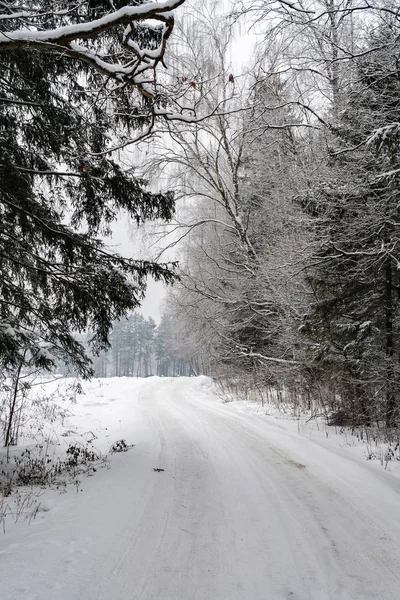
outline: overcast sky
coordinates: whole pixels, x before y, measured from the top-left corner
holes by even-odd
[[[105,243],[110,246],[113,250],[126,257],[140,259],[150,259],[150,251],[147,246],[149,242],[145,230],[136,226],[127,216],[121,216],[113,226],[113,234],[111,238],[106,238]],[[149,278],[147,293],[140,312],[147,317],[152,317],[158,324],[160,320],[160,315],[161,305],[166,293],[166,289],[164,285]]]

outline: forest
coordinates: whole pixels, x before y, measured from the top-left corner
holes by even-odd
[[[248,2],[227,21],[217,4],[197,9],[182,23],[175,67],[187,77],[201,81],[201,91],[209,106],[219,107],[217,113],[197,124],[179,123],[171,126],[147,163],[147,174],[167,171],[179,205],[171,227],[159,236],[166,248],[178,248],[180,281],[169,291],[166,315],[175,322],[174,343],[198,372],[209,375],[240,396],[264,399],[272,391],[287,402],[327,416],[330,423],[364,427],[376,422],[388,428],[398,426],[400,403],[400,281],[399,277],[400,125],[400,12],[395,2],[368,5],[354,1],[321,0],[313,3]],[[245,31],[241,18],[256,30],[251,56],[239,66],[235,49]]]
[[[0,408],[6,446],[22,375],[55,370],[61,364],[78,376],[208,375],[240,396],[264,398],[270,393],[342,425],[368,425],[375,422],[389,429],[398,426],[400,415],[400,278],[399,274],[400,126],[400,12],[394,1],[341,0],[289,1],[245,0],[238,4],[173,0],[159,3],[94,0],[64,3],[40,0],[22,5],[19,1],[1,2],[0,57],[3,71],[0,80],[0,351],[2,397]],[[105,242],[121,213],[140,231],[146,222],[152,241],[148,257],[130,258],[116,252]],[[169,285],[160,326],[136,312],[145,296],[148,276]]]
[[[398,600],[400,579],[400,0],[0,0],[0,600]]]
[[[146,319],[141,313],[133,313],[127,317],[115,322],[109,337],[110,348],[91,356],[95,377],[147,377],[155,375],[162,377],[190,376],[195,374],[189,361],[179,354],[179,349],[173,345],[171,328],[173,324],[166,319],[162,320],[158,327],[152,317]],[[91,336],[86,336],[86,340],[83,340],[90,353],[90,348],[88,342]],[[62,371],[63,367],[59,366],[58,371]]]

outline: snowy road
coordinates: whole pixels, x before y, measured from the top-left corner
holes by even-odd
[[[243,414],[217,401],[204,387],[204,379],[150,379],[132,385],[125,379],[122,388],[111,383],[98,407],[98,420],[109,421],[109,430],[121,428],[124,438],[137,444],[131,451],[113,457],[111,469],[102,471],[84,483],[84,492],[64,494],[56,506],[28,526],[24,524],[0,538],[0,600],[396,600],[400,592],[400,496],[395,484],[328,450],[253,415]],[[153,468],[162,468],[165,472],[154,472]]]

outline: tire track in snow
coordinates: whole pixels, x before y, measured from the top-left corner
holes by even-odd
[[[116,426],[123,418],[123,435],[137,444],[132,451],[113,457],[111,469],[100,473],[86,483],[83,495],[65,495],[58,508],[19,533],[0,555],[0,599],[8,600],[398,600],[400,557],[398,528],[390,532],[378,509],[371,511],[371,502],[364,503],[344,474],[336,473],[334,460],[325,474],[320,468],[328,453],[306,439],[301,439],[297,448],[297,436],[288,436],[262,419],[236,412],[205,393],[199,379],[153,379],[141,383],[107,381],[113,398],[111,420]],[[165,472],[155,473],[153,467],[165,468]],[[300,451],[308,445],[308,454]]]

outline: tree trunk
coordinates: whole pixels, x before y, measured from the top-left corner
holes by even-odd
[[[394,349],[393,322],[393,288],[392,267],[390,259],[386,262],[385,271],[385,322],[386,344],[387,371],[386,392],[386,425],[389,427],[394,426],[396,422],[396,399],[393,388],[394,380],[394,367],[393,363]]]
[[[7,447],[12,444],[13,440],[12,439],[12,434],[14,417],[16,404],[18,395],[19,384],[19,380],[22,366],[22,360],[17,369],[16,375],[12,392],[12,396],[11,400],[10,411],[6,430],[4,446]]]

